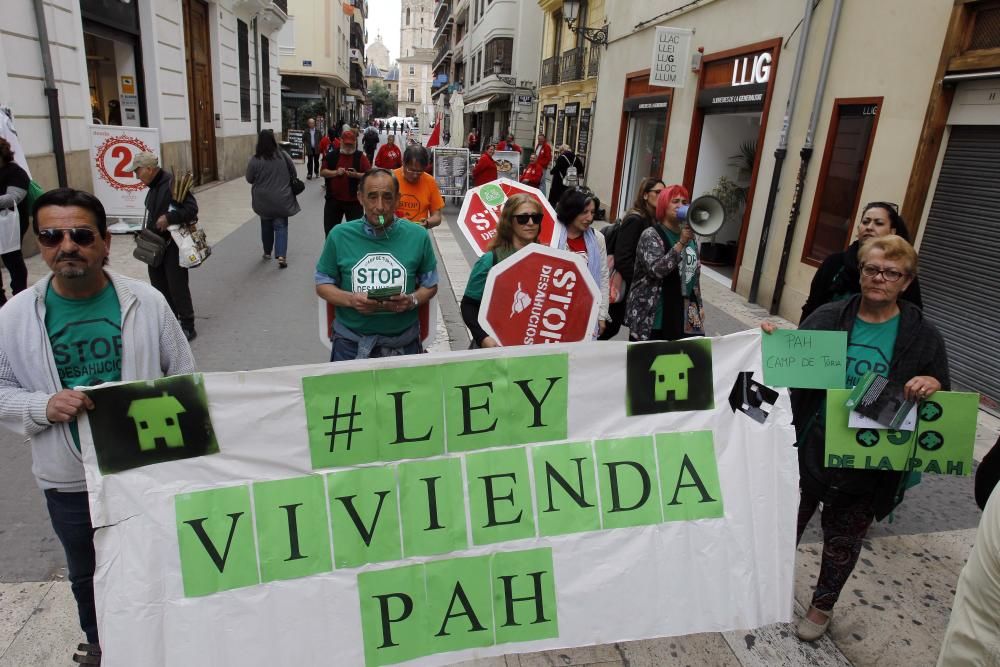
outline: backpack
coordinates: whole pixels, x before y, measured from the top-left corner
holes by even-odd
[[[563,184],[568,188],[576,188],[579,184],[579,176],[577,167],[578,161],[574,158],[567,168],[563,180]],[[567,160],[569,162],[568,157]]]
[[[623,276],[619,273],[615,267],[615,247],[622,223],[620,219],[600,230],[604,234],[607,253],[607,260],[609,272],[609,304],[616,304],[624,301],[627,292],[628,286]]]

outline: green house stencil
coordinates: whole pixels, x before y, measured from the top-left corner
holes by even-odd
[[[175,448],[184,448],[184,441],[179,422],[179,415],[186,411],[182,404],[173,396],[164,391],[161,396],[133,400],[128,409],[127,414],[135,423],[140,449],[144,451],[156,450],[158,439],[162,439],[166,447]]]
[[[654,386],[655,400],[659,402],[668,400],[668,394],[673,393],[671,400],[678,401],[688,400],[688,372],[694,365],[688,354],[684,353],[658,355],[649,368],[654,375],[655,388]]]

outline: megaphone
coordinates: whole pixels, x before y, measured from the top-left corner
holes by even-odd
[[[689,204],[678,209],[678,219],[687,223],[698,236],[711,236],[717,233],[725,221],[725,208],[719,199],[710,195],[703,195]]]

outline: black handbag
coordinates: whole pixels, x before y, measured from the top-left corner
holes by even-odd
[[[294,164],[286,155],[286,165],[289,170],[290,179],[289,183],[292,193],[296,196],[304,191],[305,185],[303,181],[297,177],[297,174],[295,170]]]
[[[154,268],[158,267],[162,264],[168,242],[161,236],[148,228],[144,228],[135,238],[136,246],[133,252],[133,256],[140,261]]]

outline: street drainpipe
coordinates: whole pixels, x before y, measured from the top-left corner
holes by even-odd
[[[802,23],[802,31],[796,57],[788,100],[777,147],[775,151],[775,161],[769,191],[748,299],[752,303],[757,302],[757,298],[770,229],[780,177],[787,150],[789,129],[794,113],[803,63],[807,46],[814,4],[818,4],[818,0],[806,0],[804,17]]]
[[[33,0],[33,5],[36,21],[44,74],[44,93],[48,100],[48,106],[51,134],[58,181],[60,188],[68,185],[64,145],[61,126],[61,117],[57,89],[55,83],[45,17],[43,0]]]
[[[787,228],[769,313],[773,315],[778,312],[784,285],[784,281],[795,229],[800,210],[801,201],[808,165],[813,152],[814,134],[822,104],[822,100],[828,76],[843,0],[835,0],[831,21],[828,32],[820,73],[805,141],[800,153],[801,159]]]
[[[258,20],[258,16],[254,15],[252,20],[254,41],[255,72],[257,81],[256,92],[256,101],[257,115],[256,124],[257,134],[260,134],[262,127],[262,118],[261,114],[262,106],[261,75],[261,68],[259,48]]]

